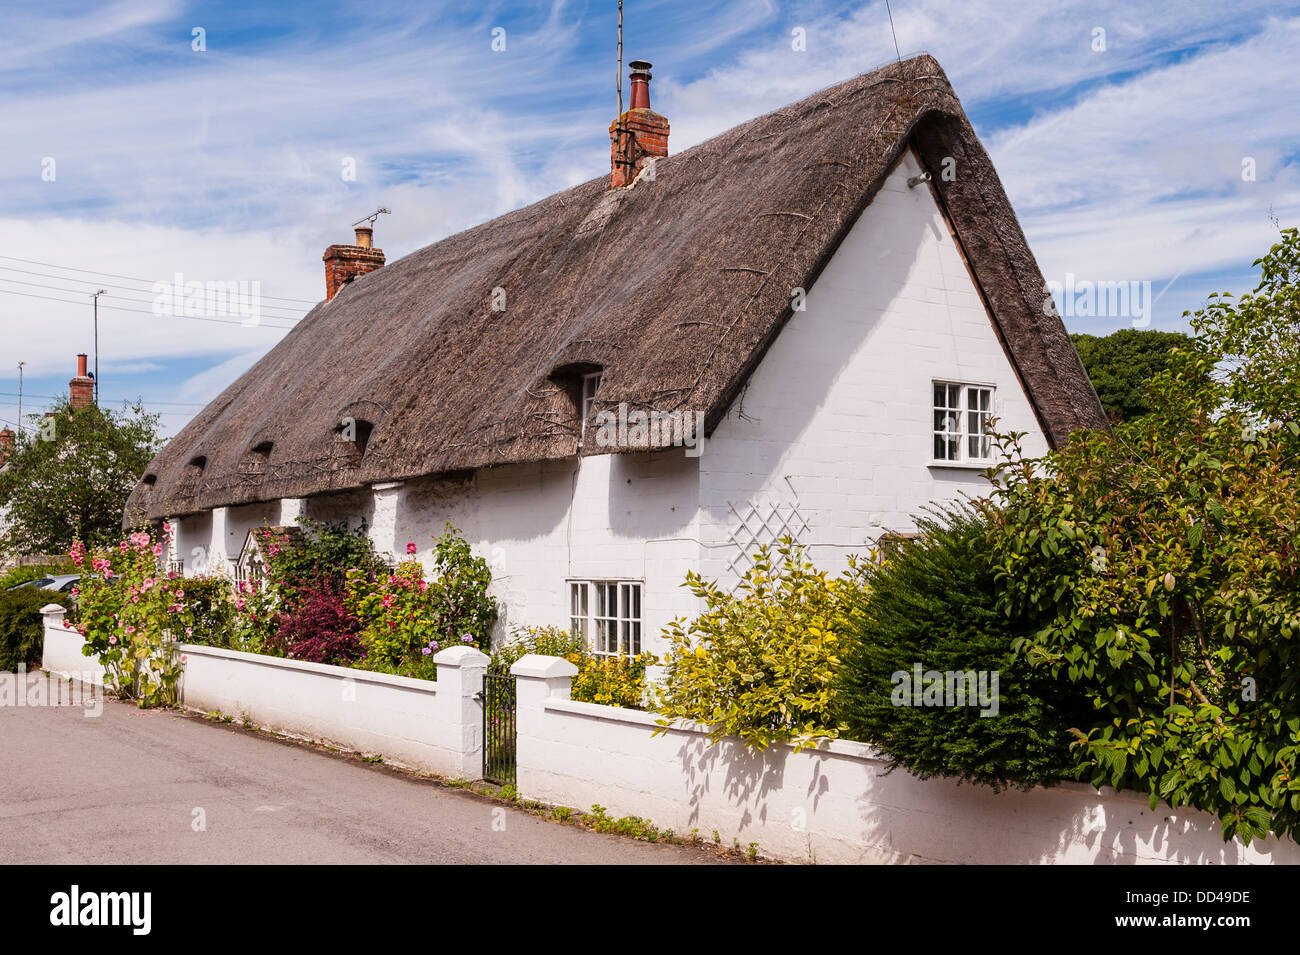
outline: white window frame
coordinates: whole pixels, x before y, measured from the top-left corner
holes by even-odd
[[[634,658],[644,650],[644,581],[614,578],[612,579],[568,580],[570,632],[579,637],[595,656]]]
[[[981,433],[976,430],[980,424],[987,429],[988,420],[995,416],[996,386],[990,383],[939,379],[931,381],[930,400],[930,433],[929,437],[931,466],[944,467],[987,467],[995,463],[994,450],[986,430]],[[947,438],[947,443],[956,442],[956,457],[940,457],[935,454],[935,442],[936,438]],[[943,411],[950,412],[943,421],[943,429],[934,416]],[[934,392],[941,388],[945,389],[942,405]],[[972,443],[976,443],[978,454],[970,454]],[[972,399],[978,404],[971,408]]]
[[[580,404],[582,437],[584,437],[588,419],[594,406],[596,396],[603,379],[603,372],[584,373],[581,380],[581,400]]]

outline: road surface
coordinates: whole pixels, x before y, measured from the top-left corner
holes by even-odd
[[[476,795],[193,715],[168,711],[145,711],[107,699],[99,717],[86,717],[81,707],[0,706],[0,750],[9,768],[0,777],[0,857],[5,863],[116,864],[183,863],[225,864],[488,863],[697,864],[724,861],[711,853],[683,847],[644,843],[554,823]]]

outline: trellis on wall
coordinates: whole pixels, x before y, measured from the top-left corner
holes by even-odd
[[[788,536],[796,543],[802,543],[803,536],[810,528],[808,521],[801,513],[796,502],[783,503],[779,501],[756,501],[745,503],[739,510],[733,502],[728,504],[736,521],[728,537],[734,549],[726,569],[735,576],[734,588],[754,564],[757,551],[763,546],[773,547],[780,538]]]

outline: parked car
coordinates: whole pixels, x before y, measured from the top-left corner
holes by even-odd
[[[37,588],[57,592],[70,592],[77,584],[82,576],[78,574],[46,576],[29,581],[7,588],[9,591],[26,588]]]

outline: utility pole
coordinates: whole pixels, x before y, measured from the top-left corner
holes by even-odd
[[[18,361],[19,381],[18,404],[18,432],[21,437],[23,426],[22,406],[23,390],[23,368],[26,362]]]
[[[103,294],[107,294],[105,289],[101,289],[92,294],[94,307],[94,398],[96,407],[98,407],[99,383],[98,356],[98,326],[97,317],[98,297]]]

